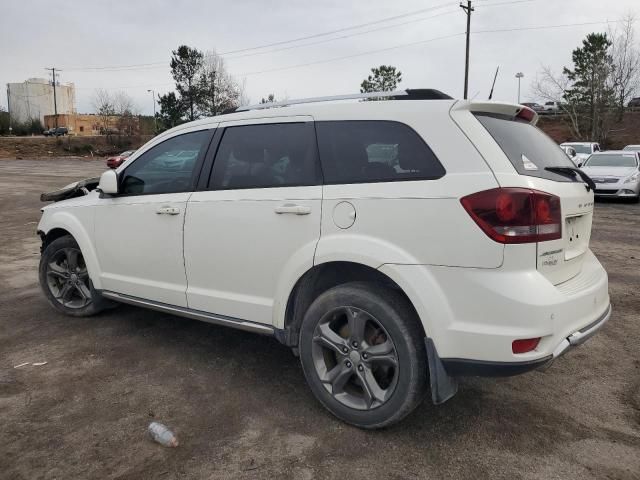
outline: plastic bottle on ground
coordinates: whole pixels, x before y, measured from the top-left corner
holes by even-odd
[[[169,430],[167,426],[157,422],[151,422],[148,428],[148,432],[152,439],[158,443],[164,446],[169,447],[178,447],[178,441],[176,437],[171,430]]]

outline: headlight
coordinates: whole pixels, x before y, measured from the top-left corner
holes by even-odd
[[[635,183],[639,181],[640,181],[640,172],[636,172],[633,174],[625,180],[625,183]]]

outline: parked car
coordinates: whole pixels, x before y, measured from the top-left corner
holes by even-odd
[[[572,147],[575,151],[577,155],[571,159],[579,166],[592,154],[601,150],[600,145],[594,142],[566,142],[559,145],[563,148],[568,147]]]
[[[67,127],[59,127],[57,128],[52,128],[44,131],[43,134],[45,136],[63,136],[68,134],[69,132]]]
[[[536,112],[539,113],[544,111],[544,107],[541,105],[537,103],[527,102],[525,102],[521,104],[532,109]]]
[[[640,107],[640,97],[636,97],[629,101],[628,106],[630,108],[636,108]]]
[[[558,113],[561,111],[561,107],[559,102],[552,101],[548,101],[547,103],[546,101],[543,107],[543,111],[546,113]]]
[[[630,198],[636,201],[640,199],[640,152],[636,151],[607,151],[594,153],[589,159],[584,162],[581,169],[595,182],[596,186],[595,195],[605,197]]]
[[[128,150],[118,155],[107,158],[106,164],[108,168],[114,169],[118,167],[128,158],[137,151],[135,150]]]
[[[640,145],[628,145],[623,148],[624,151],[640,151]]]
[[[576,166],[577,166],[576,158],[577,157],[577,153],[575,149],[571,146],[566,145],[562,146],[562,144],[560,147]]]
[[[429,386],[434,403],[442,403],[455,395],[459,375],[514,375],[548,365],[595,334],[611,316],[607,274],[589,248],[594,198],[592,183],[536,125],[536,112],[518,105],[487,101],[457,101],[435,90],[409,90],[404,93],[355,94],[348,99],[392,97],[386,101],[349,102],[295,101],[245,107],[234,113],[188,123],[162,133],[139,149],[134,159],[101,175],[97,189],[83,195],[91,180],[43,198],[65,199],[44,207],[38,230],[42,240],[39,280],[46,298],[56,310],[77,317],[97,314],[111,302],[121,302],[272,336],[298,353],[310,389],[325,408],[344,421],[363,428],[379,428],[398,422],[420,403]],[[196,160],[170,166],[165,159],[183,152],[197,152]],[[238,360],[253,354],[247,349],[238,351]]]

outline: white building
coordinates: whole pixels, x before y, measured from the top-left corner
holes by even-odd
[[[23,83],[7,83],[8,108],[12,123],[21,123],[32,120],[39,119],[44,125],[44,115],[54,115],[54,89],[51,82],[42,78],[30,78]],[[64,84],[57,82],[55,94],[58,114],[71,114],[76,113],[75,94],[75,88],[72,83]]]

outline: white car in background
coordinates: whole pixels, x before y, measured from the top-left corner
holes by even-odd
[[[563,146],[561,145],[560,147],[577,167],[577,162],[576,158],[577,154],[576,150],[571,146],[567,146],[567,145]]]
[[[593,154],[593,153],[601,151],[600,145],[595,142],[565,142],[560,145],[563,149],[566,147],[571,147],[575,150],[576,154],[572,159],[573,162],[579,166]]]
[[[46,299],[56,310],[75,317],[94,315],[115,301],[272,336],[298,353],[309,388],[326,409],[345,421],[363,428],[378,428],[396,423],[419,405],[430,386],[432,400],[439,405],[456,394],[458,375],[512,375],[547,366],[571,348],[583,343],[603,326],[611,314],[607,274],[589,248],[594,204],[593,182],[536,126],[537,114],[528,108],[510,103],[456,100],[435,90],[407,90],[259,105],[181,125],[155,137],[116,169],[103,173],[98,186],[44,207],[38,230],[43,242],[39,278]],[[343,99],[391,97],[390,101],[334,102]],[[230,366],[254,353],[243,348]]]
[[[607,151],[595,153],[584,162],[581,168],[594,182],[596,185],[595,195],[604,197],[629,198],[639,201],[640,196],[640,152],[636,151],[622,151]]]
[[[624,151],[640,151],[640,145],[636,145],[638,144],[634,145],[628,145],[623,148]]]

